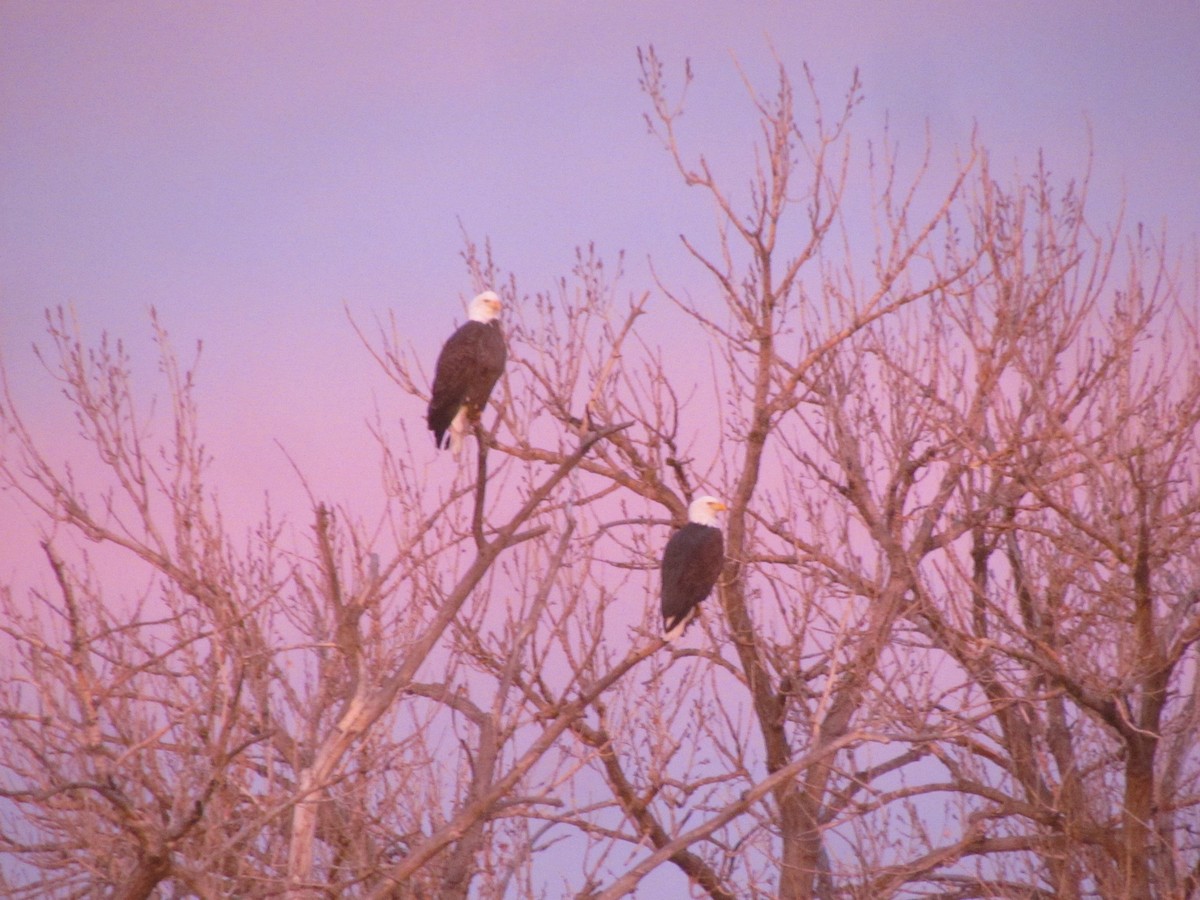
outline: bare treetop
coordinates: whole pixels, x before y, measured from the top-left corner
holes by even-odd
[[[395,315],[356,331],[396,388],[386,412],[447,429],[462,406],[475,437],[458,465],[397,441],[392,421],[375,422],[385,514],[374,523],[316,496],[300,539],[268,509],[245,538],[229,533],[197,422],[192,367],[179,361],[155,318],[162,389],[151,415],[134,392],[127,353],[108,336],[87,347],[69,313],[51,313],[44,362],[62,386],[101,478],[85,482],[36,438],[6,387],[0,413],[6,436],[0,481],[38,522],[51,591],[0,587],[0,889],[10,896],[621,897],[635,894],[718,897],[1191,897],[1200,889],[1197,643],[1200,638],[1200,372],[1194,298],[1158,239],[1088,222],[1085,182],[1060,184],[1042,167],[1010,184],[995,178],[984,148],[972,144],[951,171],[924,160],[905,172],[888,140],[855,143],[858,78],[835,111],[822,107],[811,72],[745,88],[758,122],[753,167],[739,178],[718,175],[680,127],[691,71],[677,88],[653,50],[640,54],[648,124],[686,188],[709,198],[717,223],[679,223],[706,293],[660,281],[626,290],[622,268],[588,246],[558,283],[528,288],[469,238],[463,255],[474,292],[493,287],[506,312],[499,366],[443,404],[447,376],[433,349],[409,345]],[[136,594],[95,566],[96,547],[120,559]],[[644,315],[669,317],[676,342],[660,343]],[[697,501],[722,510],[720,522],[687,514]],[[660,620],[688,630],[668,645]]]

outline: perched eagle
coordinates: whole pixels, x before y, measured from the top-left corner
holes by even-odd
[[[428,426],[433,433],[438,449],[449,445],[455,455],[459,454],[469,422],[478,419],[503,371],[507,356],[505,341],[497,320],[501,307],[501,300],[493,291],[485,291],[474,298],[468,308],[469,320],[452,334],[443,347],[437,361],[427,417]]]
[[[666,641],[672,641],[682,634],[686,626],[696,614],[700,603],[709,596],[723,567],[724,551],[722,532],[714,525],[717,513],[726,509],[725,504],[712,496],[704,496],[691,503],[688,514],[689,522],[671,536],[664,551],[661,568],[662,584],[661,602]]]

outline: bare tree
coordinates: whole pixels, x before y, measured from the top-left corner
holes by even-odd
[[[1197,693],[1200,378],[1194,306],[1158,239],[1089,227],[1083,183],[1057,185],[1042,168],[1006,187],[976,145],[944,173],[928,151],[907,176],[886,136],[861,161],[850,140],[859,84],[829,116],[807,71],[800,92],[781,66],[770,94],[745,83],[760,125],[747,189],[688,151],[679,128],[684,93],[674,94],[653,51],[641,55],[649,125],[684,184],[709,198],[719,223],[713,241],[688,233],[682,243],[712,287],[701,299],[664,282],[627,292],[622,270],[589,246],[559,283],[529,293],[469,239],[464,257],[475,284],[504,294],[510,367],[476,433],[476,455],[446,485],[422,485],[413,450],[376,419],[387,510],[373,523],[313,495],[303,541],[269,510],[241,542],[224,520],[195,418],[192,366],[180,366],[156,320],[168,414],[165,427],[137,404],[123,347],[104,339],[89,350],[66,313],[50,315],[48,369],[63,385],[94,459],[87,476],[48,457],[5,391],[0,482],[37,515],[52,590],[4,591],[5,678],[0,720],[0,884],[11,894],[68,896],[102,889],[125,896],[622,897],[648,879],[707,897],[1188,897],[1199,891]],[[726,564],[715,599],[676,646],[658,638],[656,569],[663,544],[698,492],[726,498]],[[413,411],[427,399],[426,379],[393,318],[359,335]],[[673,311],[674,350],[658,345],[644,313]]]
[[[1194,820],[1196,764],[1191,654],[1198,635],[1196,556],[1200,503],[1194,463],[1200,410],[1195,334],[1160,247],[1137,235],[1121,260],[1115,239],[1093,236],[1082,214],[1082,195],[1071,187],[1057,199],[1043,171],[1010,194],[983,182],[975,231],[986,250],[984,278],[960,303],[955,319],[966,335],[961,375],[984,387],[971,425],[951,414],[944,426],[976,458],[961,517],[972,522],[969,546],[935,580],[922,600],[928,638],[967,671],[990,726],[961,770],[973,785],[992,784],[985,812],[1013,845],[1022,844],[1038,854],[1037,888],[1053,896],[1190,896],[1196,888],[1190,822]]]
[[[47,361],[66,387],[85,437],[104,466],[107,486],[90,490],[46,458],[8,399],[3,416],[15,444],[0,473],[46,521],[45,549],[58,594],[4,595],[7,636],[13,653],[4,704],[6,809],[23,820],[4,830],[4,848],[29,869],[46,873],[29,888],[30,893],[110,885],[124,896],[148,896],[164,883],[201,896],[256,896],[279,892],[466,896],[487,820],[560,799],[538,791],[521,798],[520,786],[573,720],[569,709],[544,721],[530,721],[501,684],[492,703],[472,699],[480,686],[444,636],[471,621],[484,634],[487,586],[501,557],[537,575],[525,585],[540,600],[509,608],[501,620],[506,666],[514,670],[571,544],[574,518],[555,493],[604,432],[585,431],[561,462],[543,474],[508,485],[511,502],[495,524],[483,513],[481,484],[456,487],[440,500],[419,489],[404,455],[389,456],[394,503],[384,520],[369,528],[314,500],[313,538],[308,554],[283,549],[280,529],[267,515],[240,551],[223,529],[217,498],[204,486],[208,461],[196,431],[191,372],[180,367],[156,323],[172,418],[169,441],[154,446],[133,397],[123,347],[103,339],[96,350],[85,349],[71,320],[61,311],[48,321],[54,352]],[[120,600],[102,590],[97,562],[82,552],[73,566],[58,548],[62,531],[91,541],[146,579],[143,594]],[[607,688],[654,649],[649,640],[587,683],[574,685],[576,707]]]

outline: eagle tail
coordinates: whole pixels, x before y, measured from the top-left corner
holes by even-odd
[[[463,404],[450,424],[449,433],[449,444],[451,451],[455,458],[460,456],[469,426],[467,405]]]
[[[670,643],[681,636],[696,614],[698,607],[694,607],[680,616],[676,616],[664,622],[664,638],[666,642]]]

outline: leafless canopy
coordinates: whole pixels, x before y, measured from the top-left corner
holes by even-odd
[[[466,462],[452,479],[426,485],[417,452],[376,423],[386,514],[368,523],[340,504],[314,501],[301,541],[269,511],[246,533],[225,523],[194,408],[193,374],[152,319],[161,357],[159,415],[135,397],[126,350],[110,338],[86,347],[69,312],[49,313],[43,364],[62,386],[90,455],[62,464],[38,439],[5,386],[0,484],[41,527],[42,586],[0,588],[0,891],[10,896],[619,897],[633,894],[718,897],[1188,897],[1200,894],[1200,664],[1200,363],[1195,286],[1180,278],[1158,236],[1088,222],[1085,181],[1058,183],[1041,168],[1009,184],[993,175],[985,150],[974,145],[948,170],[928,154],[906,173],[887,139],[852,153],[857,82],[836,109],[825,108],[807,70],[798,84],[781,68],[769,94],[746,85],[760,127],[748,176],[724,178],[686,145],[680,91],[651,50],[640,56],[648,125],[686,186],[711,201],[718,228],[682,237],[707,287],[701,292],[658,282],[627,292],[620,269],[586,248],[568,277],[529,292],[469,240],[464,254],[474,282],[503,294],[510,359]],[[666,649],[657,633],[655,569],[662,544],[697,493],[724,497],[727,562],[714,597],[682,642]],[[418,416],[428,385],[398,322],[355,328],[396,387],[396,404]],[[677,335],[669,341],[642,317],[649,309]]]

